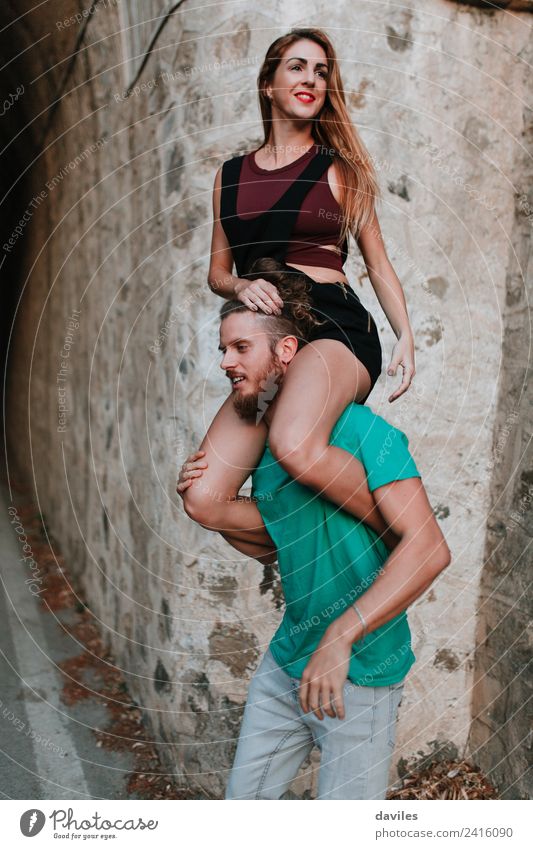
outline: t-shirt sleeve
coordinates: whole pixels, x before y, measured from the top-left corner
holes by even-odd
[[[359,448],[361,460],[366,470],[369,489],[373,491],[379,487],[396,480],[402,480],[414,477],[422,478],[408,447],[409,441],[405,433],[392,425],[380,416],[375,416],[370,422],[365,433],[360,434]]]

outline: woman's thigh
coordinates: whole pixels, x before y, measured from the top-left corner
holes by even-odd
[[[270,428],[269,444],[278,460],[282,460],[286,452],[302,447],[307,441],[327,445],[334,425],[347,405],[366,395],[370,388],[370,378],[366,368],[343,343],[335,340],[323,339],[306,345],[296,355],[286,371]]]
[[[208,465],[199,481],[195,482],[188,492],[192,491],[201,480],[201,489],[205,496],[214,500],[223,500],[237,495],[241,487],[258,463],[264,451],[266,436],[266,427],[264,423],[247,422],[239,417],[233,406],[232,400],[229,396],[219,409],[199,448],[206,453],[205,459]]]

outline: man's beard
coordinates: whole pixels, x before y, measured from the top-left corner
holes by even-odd
[[[233,393],[233,405],[240,418],[258,423],[262,418],[281,387],[283,372],[279,358],[273,353],[267,368],[258,378],[253,392],[242,394],[237,391]]]

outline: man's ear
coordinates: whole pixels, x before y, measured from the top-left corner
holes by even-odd
[[[293,335],[289,335],[282,338],[278,343],[278,357],[283,364],[287,365],[291,362],[298,350],[298,338]]]

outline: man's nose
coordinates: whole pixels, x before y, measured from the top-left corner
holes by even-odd
[[[234,363],[235,358],[230,353],[226,351],[224,355],[220,364],[221,369],[226,370],[232,367]]]

